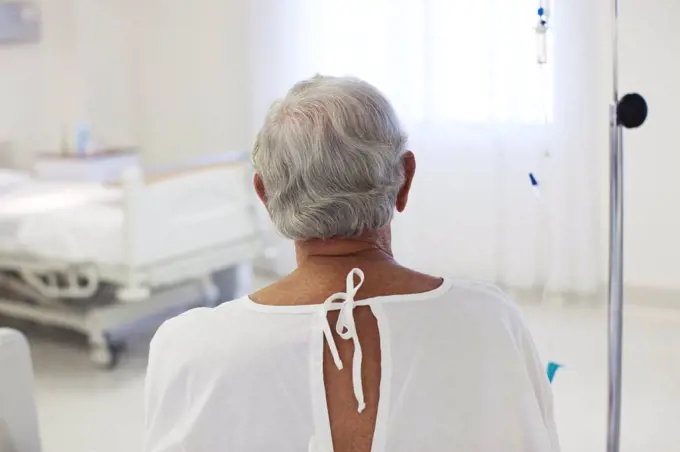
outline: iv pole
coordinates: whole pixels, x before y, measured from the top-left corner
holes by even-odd
[[[647,105],[643,97],[638,94],[628,94],[619,100],[618,16],[619,12],[619,0],[612,0],[613,14],[613,103],[610,109],[610,219],[609,270],[609,312],[608,353],[609,359],[607,452],[619,452],[620,446],[622,367],[623,311],[623,215],[624,211],[623,198],[623,128],[636,128],[643,124],[647,115]]]
[[[619,0],[611,0],[613,17],[612,29],[613,53],[613,101],[609,113],[610,135],[610,220],[609,267],[608,364],[608,393],[607,452],[619,452],[620,444],[622,369],[623,311],[623,217],[624,210],[623,199],[623,129],[637,128],[643,124],[647,117],[648,109],[646,102],[642,96],[636,93],[627,94],[620,99],[619,94],[618,20],[619,12]],[[539,0],[538,23],[535,29],[538,37],[538,64],[545,64],[547,51],[546,34],[549,28],[550,7],[549,0]],[[534,176],[530,174],[532,185],[537,186]]]

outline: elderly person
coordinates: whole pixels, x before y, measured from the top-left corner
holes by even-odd
[[[391,105],[376,88],[356,78],[316,77],[296,84],[284,98],[273,105],[253,147],[254,187],[280,233],[296,242],[297,270],[261,291],[213,309],[196,309],[162,325],[151,345],[146,391],[146,452],[417,452],[438,451],[493,452],[546,452],[558,450],[549,383],[518,309],[496,287],[426,275],[398,264],[390,245],[390,225],[394,212],[405,210],[416,168],[415,157],[406,147],[407,138]]]

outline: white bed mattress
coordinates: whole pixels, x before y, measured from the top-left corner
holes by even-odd
[[[24,172],[2,168],[0,168],[0,194],[21,185],[25,183],[30,179],[29,175]]]
[[[118,206],[112,206],[92,204],[79,206],[43,214],[29,216],[22,220],[16,235],[17,242],[15,246],[23,252],[44,258],[79,263],[88,262],[109,263],[114,264],[123,262],[123,210]]]
[[[120,205],[121,191],[95,184],[60,184],[35,182],[31,181],[0,195],[0,254],[27,254],[46,259],[80,263],[88,262],[120,263],[122,259],[123,212]]]

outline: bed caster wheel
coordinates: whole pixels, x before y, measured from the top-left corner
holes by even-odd
[[[90,353],[91,361],[101,368],[108,370],[114,369],[118,364],[120,360],[120,356],[124,348],[122,344],[112,343],[106,344],[93,346]]]

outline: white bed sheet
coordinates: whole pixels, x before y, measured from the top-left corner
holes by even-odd
[[[24,172],[2,168],[0,168],[0,194],[8,191],[27,182],[31,179],[28,174]]]
[[[116,264],[124,262],[123,241],[123,224],[124,216],[122,208],[118,206],[92,204],[73,207],[44,214],[30,215],[22,220],[17,232],[17,246],[24,252],[47,259],[79,263],[86,263],[90,262]]]
[[[94,183],[64,183],[39,181],[28,179],[8,187],[0,193],[0,221],[7,221],[17,217],[24,217],[34,214],[41,214],[91,203],[117,203],[121,201],[123,194],[121,189]]]
[[[123,212],[120,203],[122,196],[121,190],[96,184],[60,184],[29,181],[0,195],[0,254],[26,254],[46,259],[80,263],[87,262],[119,263],[123,261]]]

